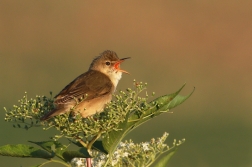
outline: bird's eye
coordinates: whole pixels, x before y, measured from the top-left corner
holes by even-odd
[[[112,63],[109,62],[104,63],[108,66]]]

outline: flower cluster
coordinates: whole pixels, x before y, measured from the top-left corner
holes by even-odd
[[[56,116],[49,120],[44,122],[40,122],[39,119],[46,113],[51,111],[54,107],[52,93],[50,93],[51,97],[42,96],[38,96],[34,99],[29,100],[26,93],[22,99],[17,102],[21,103],[18,105],[14,105],[12,110],[7,110],[5,107],[6,113],[5,121],[11,121],[15,122],[14,127],[23,127],[27,130],[35,125],[38,126],[46,126],[42,129],[46,130],[51,128],[55,128],[61,133],[54,136],[53,139],[56,140],[64,136],[68,138],[79,139],[85,141],[96,136],[100,136],[103,137],[111,131],[116,130],[121,130],[118,127],[119,123],[124,121],[130,114],[135,113],[141,114],[144,111],[142,110],[147,108],[148,104],[147,105],[148,94],[146,93],[145,97],[140,97],[139,95],[142,91],[146,89],[146,84],[140,83],[133,81],[134,89],[128,88],[126,92],[122,91],[115,95],[114,94],[115,100],[112,101],[105,107],[104,112],[95,114],[91,117],[86,118],[82,118],[78,112],[73,117],[70,111],[65,114],[60,115]],[[75,104],[77,105],[71,110],[73,110],[80,102]]]
[[[15,127],[22,127],[21,124],[24,124],[24,129],[28,129],[34,126],[40,126],[39,121],[40,117],[42,117],[43,113],[43,112],[47,112],[51,111],[54,107],[53,105],[52,92],[50,92],[50,97],[43,96],[39,96],[37,95],[35,99],[32,99],[28,100],[27,93],[26,91],[25,94],[22,99],[18,100],[19,105],[13,105],[13,109],[9,110],[7,110],[4,106],[4,110],[6,111],[5,117],[5,121],[11,122],[9,121],[12,121],[16,123],[12,126]]]
[[[166,144],[165,143],[167,136],[168,138],[168,133],[165,132],[162,137],[156,139],[152,139],[148,142],[143,142],[139,144],[135,144],[132,140],[121,142],[120,143],[114,153],[109,160],[109,155],[105,155],[105,154],[96,152],[96,156],[92,160],[92,162],[93,166],[97,167],[101,167],[105,166],[105,164],[109,167],[126,167],[145,166],[145,167],[149,166],[157,159],[163,154],[175,149],[178,146],[184,142],[185,142],[185,139],[179,140],[178,143],[175,139],[174,141],[171,147],[170,147]],[[86,162],[86,158],[74,158],[71,162],[72,166],[79,167],[85,167]]]
[[[61,115],[55,116],[48,120],[41,122],[40,118],[54,109],[54,100],[50,92],[51,97],[42,96],[38,96],[34,99],[28,99],[27,94],[19,101],[19,105],[14,105],[13,108],[8,110],[5,107],[6,115],[5,120],[9,122],[14,122],[14,127],[16,127],[28,129],[35,126],[44,126],[44,130],[54,128],[60,132],[53,137],[54,141],[33,142],[45,150],[51,153],[56,153],[53,155],[59,158],[67,164],[72,159],[73,166],[85,166],[85,162],[87,157],[92,157],[92,165],[98,167],[102,166],[111,167],[132,167],[141,166],[148,167],[158,159],[163,163],[163,157],[159,159],[160,155],[164,154],[165,162],[175,152],[171,151],[186,140],[177,141],[175,139],[171,147],[164,143],[169,134],[165,133],[162,137],[156,139],[152,139],[148,142],[136,144],[131,140],[123,142],[121,141],[128,133],[149,120],[163,113],[169,112],[170,109],[180,104],[188,98],[192,93],[187,96],[179,96],[179,93],[185,85],[182,86],[177,92],[159,97],[147,104],[148,96],[147,91],[143,97],[139,96],[146,88],[147,84],[134,81],[134,89],[129,88],[124,91],[120,91],[114,96],[114,100],[107,104],[102,113],[98,113],[86,118],[82,118],[80,113],[74,109],[85,99],[76,99],[76,105],[66,113]],[[61,137],[65,137],[70,139],[69,141],[81,148],[76,151],[70,151],[66,149],[57,150],[62,146],[66,146],[56,141]],[[51,147],[57,144],[57,148]],[[85,158],[74,158],[75,157],[86,157]]]

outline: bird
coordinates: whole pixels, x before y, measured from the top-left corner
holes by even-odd
[[[55,116],[69,112],[74,106],[74,113],[79,112],[83,118],[85,118],[93,115],[96,113],[102,112],[107,103],[108,103],[112,100],[112,96],[115,91],[119,81],[121,78],[123,73],[129,74],[127,71],[120,69],[120,64],[130,57],[120,59],[115,52],[110,50],[106,50],[98,56],[94,58],[87,72],[84,73],[79,76],[62,89],[54,98],[55,108],[51,111],[50,111],[40,118],[41,121],[45,121]],[[80,104],[76,105],[78,101]]]

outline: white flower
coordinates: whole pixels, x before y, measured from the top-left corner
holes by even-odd
[[[166,132],[165,132],[162,137],[168,137],[169,134]]]
[[[80,158],[76,163],[76,165],[77,167],[81,167],[83,164],[83,163]]]
[[[127,149],[132,149],[130,148],[134,147],[134,143],[127,143],[126,146]]]
[[[118,146],[119,147],[125,147],[127,145],[125,143],[121,142],[120,142]]]
[[[99,158],[102,160],[103,160],[107,157],[103,154],[102,155],[101,154]]]
[[[146,151],[150,150],[149,145],[149,143],[147,142],[143,143],[142,144],[143,150]]]
[[[103,167],[105,162],[105,161],[102,160],[97,162],[96,167]]]
[[[115,159],[121,158],[120,157],[120,152],[122,151],[118,150],[116,151],[115,151],[113,155]]]
[[[122,155],[122,157],[128,157],[129,153],[128,152],[124,152]]]
[[[115,159],[113,160],[112,160],[111,164],[112,166],[116,165],[118,161]]]
[[[74,160],[73,158],[71,162],[73,166],[78,167],[83,167],[84,165],[82,159],[84,158],[74,158]]]

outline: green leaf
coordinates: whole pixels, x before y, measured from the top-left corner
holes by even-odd
[[[165,156],[163,156],[160,158],[159,158],[157,162],[154,166],[155,167],[166,167],[167,166],[170,159],[174,154],[176,151],[177,150],[175,150],[171,152],[167,152]]]
[[[91,157],[88,152],[86,148],[81,148],[77,151],[66,151],[62,154],[65,160],[70,161],[74,158],[89,158]]]
[[[76,142],[71,140],[68,140],[69,142],[77,146],[78,147],[83,147],[83,146],[80,142]]]
[[[167,112],[171,109],[181,104],[187,99],[191,96],[194,91],[194,90],[188,95],[187,96],[183,96],[179,95],[179,94],[183,88],[184,88],[185,84],[176,92],[168,95],[161,96],[154,100],[149,103],[152,107],[146,111],[145,112],[142,116],[143,117],[139,119],[138,115],[135,114],[131,116],[130,121],[137,120],[135,124],[134,125],[134,129],[135,128],[142,124],[146,122],[154,117],[166,112]],[[133,128],[131,129],[132,131],[133,129]]]
[[[121,141],[130,129],[133,128],[134,124],[135,123],[127,123],[127,118],[125,121],[119,124],[118,129],[121,129],[117,131],[113,131],[109,132],[108,136],[102,140],[102,143],[106,151],[110,154],[112,154],[115,150],[120,141]]]
[[[108,137],[104,138],[102,141],[102,143],[106,151],[110,154],[114,152],[116,148],[119,143],[126,135],[128,133],[132,130],[151,119],[156,116],[168,111],[173,108],[181,104],[187,99],[191,96],[194,91],[194,90],[188,95],[187,96],[183,96],[179,95],[179,94],[184,87],[185,83],[178,91],[169,95],[162,96],[156,99],[149,103],[151,107],[148,109],[139,117],[139,114],[135,112],[135,113],[127,115],[127,117],[124,122],[121,122],[118,126],[119,130],[115,131],[115,130],[108,133]]]
[[[55,141],[44,141],[40,142],[28,141],[35,144],[39,146],[45,150],[49,152],[53,155],[55,155],[61,159],[65,161],[64,157],[62,155],[65,150],[65,146],[60,143],[61,142]]]
[[[100,152],[103,152],[104,154],[108,154],[108,153],[103,146],[102,141],[98,140],[100,141],[97,140],[97,142],[96,140],[92,146],[92,149],[94,149]],[[83,146],[81,143],[77,142],[76,142],[69,140],[70,142],[77,146],[82,148]]]
[[[102,152],[106,154],[108,154],[108,153],[103,146],[102,141],[94,141],[96,142],[92,145],[92,149],[94,149],[98,151]]]
[[[46,159],[54,157],[49,153],[47,151],[36,148],[33,147],[33,146],[21,144],[17,144],[19,145],[5,145],[0,147],[0,155],[4,156],[19,157],[25,157],[38,158],[42,158]]]

